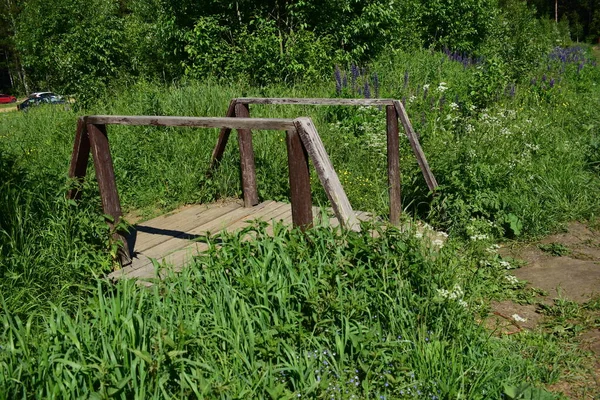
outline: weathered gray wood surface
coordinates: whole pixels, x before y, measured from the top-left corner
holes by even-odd
[[[187,127],[210,128],[247,129],[272,130],[286,130],[293,129],[294,125],[292,119],[241,118],[227,117],[189,117],[167,116],[128,116],[106,115],[94,115],[85,117],[88,124],[136,125]]]
[[[135,225],[135,231],[130,234],[129,241],[133,246],[133,260],[132,264],[109,275],[110,279],[129,278],[157,278],[153,260],[161,264],[167,264],[173,267],[175,271],[179,271],[197,255],[209,247],[206,243],[193,241],[208,234],[214,234],[223,231],[233,232],[244,228],[250,221],[258,219],[271,223],[267,229],[267,233],[272,233],[273,223],[278,221],[289,227],[292,223],[292,212],[290,204],[272,201],[267,201],[251,208],[244,208],[240,200],[228,203],[187,206],[175,212]],[[312,207],[315,224],[325,223],[322,219],[322,212],[331,215],[331,210]],[[362,212],[356,212],[356,220],[367,220],[371,218],[370,214]],[[339,221],[333,217],[327,221],[332,226],[339,226]]]
[[[326,105],[333,106],[331,105],[348,106],[382,106],[393,105],[393,99],[349,99],[327,98],[237,98],[237,103],[248,104],[282,105]]]
[[[343,226],[349,229],[355,230],[359,230],[359,224],[353,211],[350,203],[347,197],[325,149],[323,143],[314,126],[311,119],[303,117],[295,119],[296,128],[313,164],[332,206],[337,218]]]

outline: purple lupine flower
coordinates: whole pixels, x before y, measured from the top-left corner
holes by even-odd
[[[552,88],[553,88],[555,84],[555,80],[556,79],[552,78],[549,83],[549,87]]]
[[[537,82],[536,78],[532,78],[530,82],[531,86],[535,86]]]
[[[375,94],[375,98],[379,98],[379,81],[378,74],[375,72],[373,75],[373,83]]]
[[[359,75],[359,70],[357,66],[353,63],[351,65],[352,89],[355,90],[356,86],[356,81]]]
[[[515,97],[516,91],[516,87],[514,83],[513,83],[510,88],[510,92],[509,93],[511,97]]]
[[[404,88],[408,88],[407,87],[409,83],[409,74],[407,70],[406,70],[404,74]]]
[[[370,86],[368,80],[365,80],[364,87],[364,96],[367,100],[368,99],[371,97]]]
[[[582,61],[578,66],[578,68],[577,73],[579,74],[584,67],[584,63]]]
[[[547,78],[548,77],[544,74],[542,78],[542,82],[546,82]]]
[[[344,72],[342,80],[342,88],[345,89],[348,87],[348,83],[347,74]]]
[[[336,65],[335,68],[335,72],[336,88],[336,92],[339,96],[341,94],[342,90],[342,83],[341,72],[339,68],[340,67]]]

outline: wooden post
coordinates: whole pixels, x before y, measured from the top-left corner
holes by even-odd
[[[433,192],[438,188],[438,184],[430,168],[421,146],[404,107],[400,101],[394,101],[394,105],[399,116],[414,153],[417,159],[418,164],[423,174],[430,191]]]
[[[90,150],[90,143],[86,127],[86,122],[84,118],[80,117],[77,122],[77,128],[75,137],[73,150],[68,177],[77,181],[77,187],[70,189],[67,195],[67,198],[77,200],[81,197],[80,187],[86,175]]]
[[[259,202],[257,190],[255,165],[252,141],[252,132],[248,129],[238,129],[238,140],[240,152],[241,175],[244,204],[245,207],[251,207],[257,205]],[[248,105],[237,103],[235,106],[235,111],[236,117],[249,118],[249,112]]]
[[[312,205],[308,156],[307,152],[301,140],[297,130],[288,130],[286,136],[286,140],[288,155],[289,178],[292,216],[293,226],[300,227],[303,231],[311,227],[313,223]]]
[[[402,211],[401,202],[401,181],[399,161],[399,140],[398,115],[393,104],[386,106],[387,132],[387,154],[389,195],[390,223],[394,225],[399,224],[401,211]]]
[[[332,206],[340,225],[348,229],[360,231],[360,225],[353,210],[330,160],[319,135],[310,118],[303,117],[295,120],[294,121],[301,140],[309,155]]]
[[[222,159],[224,154],[229,137],[231,132],[231,128],[223,127],[220,131],[218,140],[212,154],[211,161],[209,168],[209,175],[216,168]],[[237,99],[232,99],[229,105],[226,117],[235,117],[235,107],[237,103]]]
[[[117,190],[113,164],[105,125],[101,125],[87,124],[87,128],[95,169],[98,184],[104,213],[113,219],[108,223],[113,233],[113,239],[122,242],[123,246],[119,250],[119,257],[122,267],[131,264],[131,257],[129,253],[128,242],[122,231],[118,233],[115,229],[120,220],[122,214],[119,197]]]

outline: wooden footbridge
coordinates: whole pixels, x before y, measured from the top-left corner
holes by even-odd
[[[156,275],[153,260],[170,264],[179,269],[195,254],[206,249],[206,245],[193,239],[224,230],[233,231],[243,228],[250,220],[280,221],[304,229],[312,227],[319,210],[312,206],[310,187],[309,158],[312,163],[331,203],[333,216],[331,224],[358,231],[360,220],[369,218],[368,214],[354,211],[351,206],[312,120],[306,117],[291,119],[249,118],[249,104],[281,104],[375,106],[386,106],[388,174],[390,202],[390,223],[398,223],[401,211],[398,119],[402,123],[430,190],[435,191],[437,185],[403,106],[399,101],[387,99],[324,99],[242,98],[231,101],[226,117],[122,116],[94,115],[79,118],[69,173],[70,177],[81,183],[86,175],[90,151],[92,155],[104,213],[108,217],[113,239],[123,244],[119,249],[118,258],[123,268],[113,273],[110,277],[150,278]],[[117,230],[122,214],[106,127],[111,124],[211,128],[221,128],[208,173],[217,168],[233,128],[238,132],[243,201],[203,205],[186,206],[178,212],[165,215],[135,226],[133,232],[128,233]],[[252,130],[286,130],[291,204],[268,201],[259,204],[252,140]],[[80,199],[79,186],[68,193],[69,198]]]

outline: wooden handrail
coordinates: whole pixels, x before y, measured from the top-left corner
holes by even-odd
[[[293,119],[258,118],[222,117],[190,117],[168,116],[130,116],[108,115],[94,115],[85,117],[87,124],[135,125],[148,126],[214,128],[243,129],[278,130],[283,130],[294,129]]]
[[[246,104],[282,105],[312,105],[343,106],[384,106],[393,105],[394,99],[349,99],[327,98],[238,98],[234,100],[239,103]]]
[[[318,134],[310,118],[286,119],[258,119],[248,118],[247,104],[231,102],[229,114],[234,114],[240,116],[219,118],[156,116],[120,116],[98,115],[79,117],[69,172],[69,177],[81,183],[85,177],[90,153],[92,154],[104,212],[109,218],[113,238],[125,244],[119,250],[119,260],[122,266],[130,264],[132,259],[125,232],[116,231],[122,214],[106,127],[107,124],[221,128],[220,137],[228,137],[231,129],[237,129],[240,146],[242,181],[245,207],[251,207],[258,203],[251,129],[283,130],[287,131],[287,141],[289,173],[291,192],[293,223],[303,229],[312,226],[312,203],[310,191],[310,176],[308,168],[309,156],[315,166],[318,175],[341,226],[355,230],[359,230],[359,224]],[[73,199],[79,198],[79,193],[77,188],[69,191],[67,197]],[[223,150],[226,140],[221,142]]]
[[[248,111],[248,105],[252,104],[261,105],[303,105],[326,106],[386,106],[388,179],[390,206],[390,223],[399,224],[402,209],[401,200],[401,181],[399,161],[399,138],[398,121],[401,122],[414,154],[430,191],[434,192],[438,188],[438,184],[430,168],[417,136],[414,130],[403,105],[400,101],[393,99],[349,99],[327,98],[232,98],[226,117],[232,117],[236,116],[245,117],[249,116],[249,112],[244,112],[242,116],[236,113],[236,104],[246,106],[245,111]],[[209,171],[209,175],[217,167],[223,156],[231,129],[226,128],[221,130],[217,144],[213,150]]]

